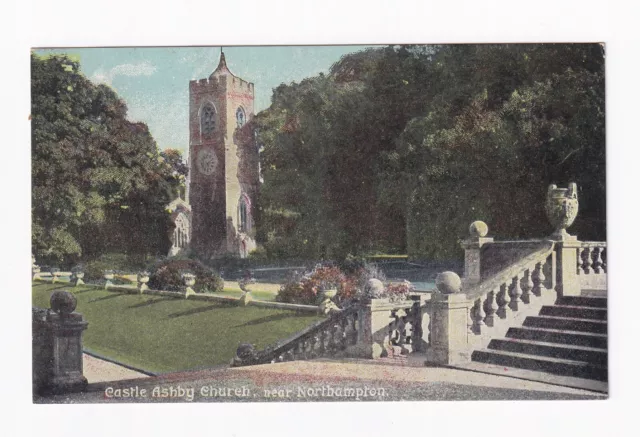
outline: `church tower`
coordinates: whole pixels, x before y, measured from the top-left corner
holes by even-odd
[[[245,258],[256,247],[255,238],[254,208],[259,184],[258,151],[250,122],[254,115],[254,84],[235,76],[227,67],[224,53],[221,53],[219,64],[209,78],[189,81],[189,119],[190,137],[189,160],[189,203],[192,209],[191,238],[190,247],[199,255],[212,258],[228,254]]]

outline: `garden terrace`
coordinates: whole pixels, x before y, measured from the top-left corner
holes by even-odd
[[[32,288],[32,303],[34,307],[48,308],[50,295],[55,290],[65,289],[73,292],[77,299],[77,311],[82,313],[89,325],[83,336],[85,350],[133,367],[154,373],[161,373],[229,364],[235,355],[237,345],[242,342],[250,342],[261,348],[287,337],[322,319],[322,316],[283,309],[240,306],[218,302],[139,294],[132,294],[105,290],[90,285],[73,287],[68,284],[35,282]]]

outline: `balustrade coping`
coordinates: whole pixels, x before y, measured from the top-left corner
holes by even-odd
[[[537,244],[545,242],[552,242],[556,241],[549,238],[539,238],[541,239],[518,240],[495,240],[491,242],[486,243],[486,245],[502,244],[525,245]]]
[[[544,262],[549,255],[553,252],[555,243],[551,240],[546,240],[549,244],[545,247],[525,257],[519,261],[478,284],[476,284],[467,292],[462,291],[470,301],[482,297],[492,291],[497,289],[525,270],[530,269],[535,266],[538,262]]]
[[[600,248],[602,247],[606,248],[607,247],[607,243],[606,241],[602,242],[592,241],[581,241],[580,243],[580,247],[584,248],[585,247],[596,247]]]

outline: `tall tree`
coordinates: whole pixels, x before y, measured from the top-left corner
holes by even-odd
[[[136,254],[164,252],[168,244],[168,214],[163,210],[180,181],[174,176],[171,166],[164,162],[145,123],[131,123],[126,119],[127,107],[109,86],[92,84],[80,71],[79,63],[65,56],[40,57],[34,54],[32,58],[32,211],[33,221],[32,244],[34,254],[45,261],[68,264],[83,256],[94,256],[108,250]]]

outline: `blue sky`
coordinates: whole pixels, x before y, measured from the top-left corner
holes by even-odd
[[[177,148],[186,153],[188,149],[188,85],[190,80],[208,77],[218,64],[220,47],[171,47],[167,48],[105,48],[41,49],[36,52],[43,54],[54,52],[72,55],[80,61],[82,72],[95,83],[107,83],[127,102],[129,120],[146,122],[160,149]],[[328,71],[331,65],[343,55],[361,50],[367,46],[273,46],[269,47],[224,47],[228,67],[236,75],[255,84],[255,111],[259,112],[269,106],[273,89],[282,83],[289,83]]]

